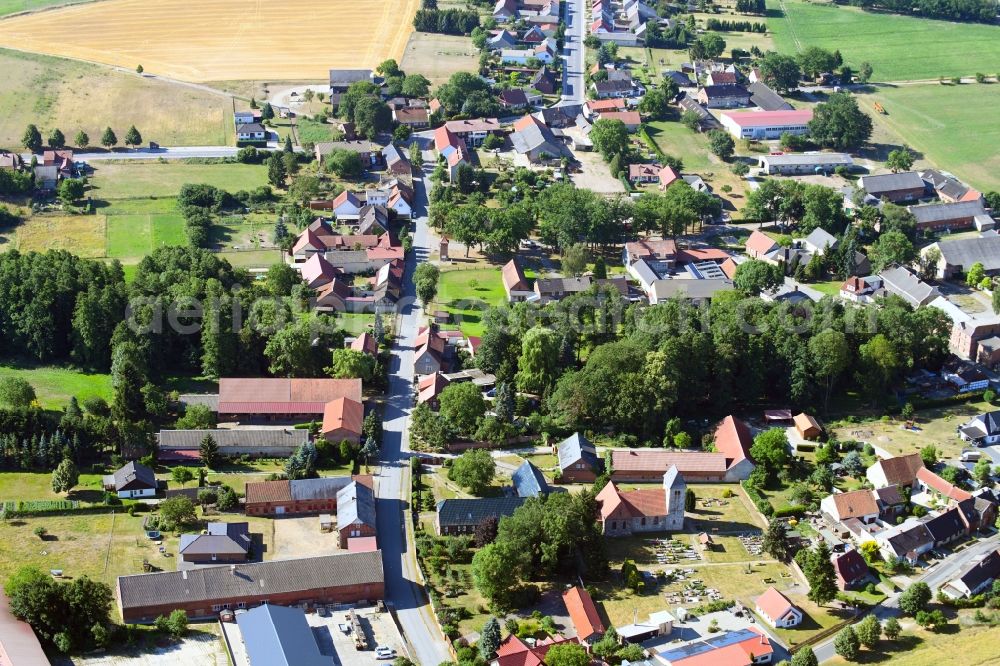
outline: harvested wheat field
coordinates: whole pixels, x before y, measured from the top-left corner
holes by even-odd
[[[213,0],[204,3],[187,0],[104,0],[0,21],[0,46],[130,68],[141,64],[147,73],[193,82],[241,79],[276,80],[326,79],[330,68],[373,68],[388,57],[401,60],[412,28],[412,20],[421,0]]]

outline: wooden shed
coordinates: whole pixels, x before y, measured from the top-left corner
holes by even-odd
[[[806,440],[811,440],[819,438],[822,433],[822,428],[815,418],[805,413],[800,413],[794,417],[794,425],[796,430],[800,437]]]
[[[320,528],[322,532],[333,532],[334,521],[331,514],[320,514],[319,517]]]

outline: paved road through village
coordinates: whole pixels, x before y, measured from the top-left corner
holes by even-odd
[[[379,543],[382,550],[387,599],[394,607],[411,649],[411,659],[421,665],[436,666],[451,659],[445,640],[437,624],[421,585],[414,552],[411,527],[408,519],[409,469],[408,420],[413,401],[413,349],[417,332],[423,317],[422,309],[414,303],[413,271],[419,261],[425,260],[429,253],[429,233],[427,225],[427,194],[424,178],[414,180],[415,206],[415,230],[412,235],[414,252],[408,257],[404,283],[404,306],[397,319],[398,326],[392,352],[389,388],[386,397],[381,465],[377,488],[377,522]]]

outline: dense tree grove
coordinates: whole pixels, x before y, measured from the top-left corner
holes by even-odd
[[[459,35],[468,35],[480,24],[479,13],[473,10],[445,9],[419,9],[416,14],[413,23],[414,27],[417,31]]]
[[[594,290],[543,306],[526,302],[492,309],[484,314],[485,332],[475,361],[480,368],[543,397],[543,409],[532,417],[539,429],[609,429],[658,446],[670,418],[725,414],[767,402],[804,407],[824,401],[833,390],[860,389],[874,404],[883,400],[885,383],[911,367],[939,368],[947,354],[950,322],[944,314],[932,308],[913,309],[899,298],[889,296],[878,310],[861,310],[829,297],[809,308],[767,302],[735,292],[716,297],[706,308],[675,299],[652,307],[629,306],[615,292]]]
[[[838,1],[869,9],[879,9],[904,14],[912,14],[930,18],[991,23],[995,21],[997,10],[996,3],[990,0],[851,0],[847,3],[843,0]]]

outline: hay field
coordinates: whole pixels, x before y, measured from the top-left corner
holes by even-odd
[[[403,57],[399,62],[402,69],[406,72],[424,74],[435,86],[447,81],[452,74],[462,71],[477,71],[479,56],[469,37],[417,32],[413,32],[409,38]]]
[[[0,86],[0,146],[9,149],[19,149],[26,124],[35,123],[45,137],[54,128],[61,129],[70,143],[80,129],[87,132],[92,142],[97,143],[104,128],[110,125],[122,138],[130,125],[135,124],[145,138],[166,145],[226,145],[234,142],[231,99],[225,95],[140,76],[82,62],[22,52],[0,49],[0,69],[3,73],[3,82]]]
[[[210,3],[194,3],[190,0],[110,0],[0,20],[0,45],[132,69],[141,64],[147,73],[193,82],[241,79],[326,79],[330,68],[373,68],[385,58],[402,59],[420,0],[329,0],[319,3],[309,0],[286,0],[282,2],[216,0]]]

